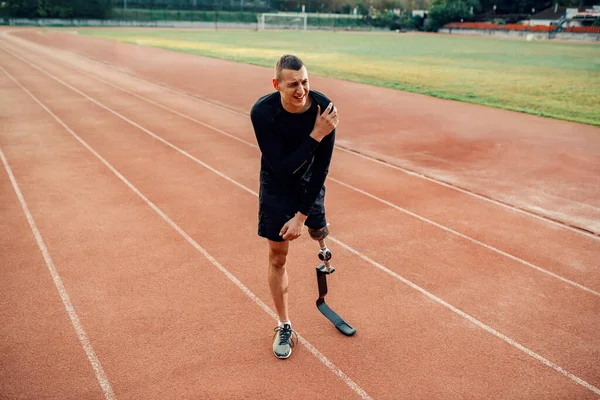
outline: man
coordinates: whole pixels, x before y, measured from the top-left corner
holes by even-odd
[[[325,190],[324,182],[327,176],[335,140],[335,129],[339,121],[337,110],[325,95],[316,91],[311,91],[306,67],[298,57],[289,54],[281,57],[275,65],[275,76],[272,81],[275,91],[258,99],[251,111],[251,119],[261,154],[258,235],[267,239],[269,248],[268,282],[279,319],[273,346],[274,355],[279,358],[289,358],[294,344],[292,326],[288,313],[288,276],[285,266],[290,242],[301,236],[305,224],[311,237],[316,240],[323,240],[328,233],[324,204]]]

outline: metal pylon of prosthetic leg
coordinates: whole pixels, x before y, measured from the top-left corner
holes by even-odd
[[[347,336],[352,336],[357,330],[345,321],[326,304],[325,297],[328,291],[327,284],[327,275],[332,274],[335,270],[331,265],[330,261],[332,257],[331,253],[324,243],[324,240],[319,240],[320,249],[318,257],[323,263],[316,268],[317,278],[318,283],[319,297],[316,302],[317,307],[322,314],[342,333]]]

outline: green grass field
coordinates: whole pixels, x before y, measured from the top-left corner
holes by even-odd
[[[301,57],[309,69],[309,73],[463,101],[600,126],[600,45],[591,44],[508,40],[475,37],[444,36],[420,34],[320,32],[284,32],[240,30],[221,31],[199,30],[103,30],[81,29],[82,34],[258,65],[271,67],[282,53],[294,53]]]

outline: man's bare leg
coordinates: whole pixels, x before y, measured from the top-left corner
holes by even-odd
[[[289,321],[288,308],[288,275],[285,267],[289,246],[289,241],[277,242],[269,240],[269,257],[268,280],[271,293],[280,322]]]
[[[279,242],[269,241],[269,265],[268,274],[269,286],[279,319],[278,325],[275,329],[275,334],[273,346],[273,352],[279,359],[284,359],[290,356],[295,343],[292,338],[295,334],[292,328],[288,313],[288,275],[285,265],[289,247],[289,241]]]

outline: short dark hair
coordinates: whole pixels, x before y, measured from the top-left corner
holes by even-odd
[[[304,65],[301,59],[294,55],[289,54],[285,54],[280,58],[276,64],[275,69],[275,76],[278,81],[280,80],[281,72],[284,69],[288,69],[292,70],[299,71]]]

